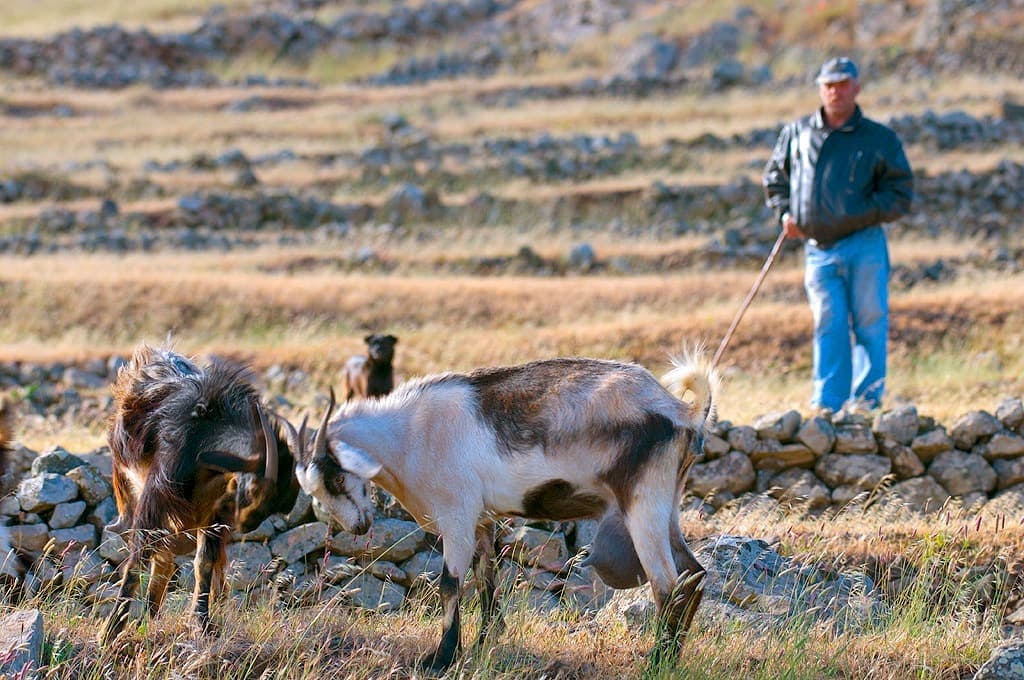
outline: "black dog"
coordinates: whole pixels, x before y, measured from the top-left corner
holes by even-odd
[[[392,361],[394,356],[394,348],[398,341],[395,336],[374,333],[363,338],[368,348],[368,356],[358,355],[351,357],[346,363],[343,370],[343,378],[345,399],[349,400],[355,397],[376,397],[389,394],[394,386]]]

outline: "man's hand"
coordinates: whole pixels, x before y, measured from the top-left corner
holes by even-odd
[[[806,234],[799,228],[795,219],[787,212],[782,215],[782,222],[783,230],[787,238],[806,238]]]

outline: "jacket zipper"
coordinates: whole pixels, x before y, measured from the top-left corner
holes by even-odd
[[[855,178],[856,170],[863,155],[863,151],[859,150],[856,154],[851,164],[848,183],[852,185]]]
[[[797,126],[795,137],[798,174],[797,181],[797,201],[791,201],[791,215],[798,225],[804,226],[807,218],[803,209],[803,201],[799,199],[803,196],[805,168],[803,157],[807,155],[809,148],[804,148],[810,146],[810,134],[804,129]]]

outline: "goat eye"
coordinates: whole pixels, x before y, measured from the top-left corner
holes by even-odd
[[[191,414],[192,418],[202,418],[207,415],[208,411],[207,405],[201,402],[196,404]]]

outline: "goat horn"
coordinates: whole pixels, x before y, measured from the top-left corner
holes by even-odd
[[[276,483],[278,475],[279,455],[277,444],[277,437],[271,428],[267,416],[257,401],[256,407],[265,443],[265,465],[264,478],[271,483]]]
[[[329,419],[336,403],[335,394],[332,386],[330,392],[330,399],[320,427],[317,432],[314,446],[315,456],[319,458],[327,457],[327,436],[326,432]]]
[[[279,417],[280,422],[284,425],[286,438],[290,448],[297,453],[295,454],[301,457],[301,451],[299,447],[298,434],[295,429],[287,419]]]
[[[304,415],[297,435],[299,455],[305,456],[306,436],[308,428],[308,415]]]

